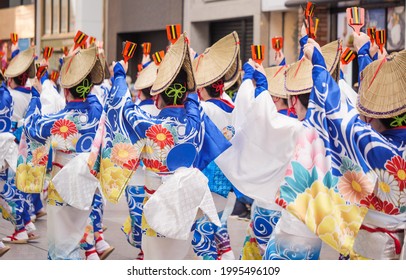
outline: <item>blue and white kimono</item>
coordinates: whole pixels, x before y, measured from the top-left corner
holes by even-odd
[[[95,189],[89,189],[87,185],[70,184],[69,182],[74,181],[81,166],[62,179],[72,188],[59,188],[60,184],[54,184],[55,176],[74,158],[90,151],[102,112],[102,106],[95,95],[89,94],[86,99],[74,100],[67,103],[65,108],[58,113],[46,115],[41,114],[40,94],[34,89],[32,91],[33,97],[29,105],[26,116],[24,134],[20,145],[16,181],[18,188],[30,193],[41,192],[44,182],[44,178],[47,171],[48,162],[52,162],[51,179],[48,190],[48,205],[47,209],[48,215],[48,258],[53,259],[80,259],[79,243],[82,238],[90,212],[90,207],[82,209],[72,207],[70,204],[87,199],[87,205],[91,205]]]
[[[210,120],[200,109],[196,94],[189,94],[184,106],[170,106],[163,108],[157,117],[153,117],[132,103],[125,80],[126,73],[119,62],[114,69],[115,76],[113,86],[106,104],[105,122],[100,153],[91,154],[90,164],[97,163],[97,158],[100,154],[100,179],[103,192],[106,198],[112,202],[118,202],[130,178],[142,160],[146,170],[146,181],[145,190],[149,198],[144,205],[143,220],[144,239],[153,236],[168,237],[175,241],[188,239],[197,212],[200,207],[213,220],[219,222],[205,177],[199,170],[203,168],[231,145]],[[159,240],[154,239],[154,244],[157,248],[148,247],[150,252],[159,251],[174,256],[175,252],[165,252],[165,249],[159,246]],[[170,187],[158,188],[163,184],[171,185]],[[169,190],[171,195],[164,193]],[[192,184],[189,180],[196,180]],[[146,258],[148,253],[144,250]],[[187,181],[190,185],[186,188]]]
[[[205,259],[215,260],[220,259],[223,254],[230,252],[232,254],[229,234],[227,230],[226,217],[222,219],[224,222],[220,228],[209,221],[208,217],[204,217],[195,222],[194,237],[192,241],[193,248],[196,255]],[[227,139],[231,139],[234,133],[234,128],[232,124],[232,113],[235,106],[228,101],[218,98],[211,98],[201,104],[205,112],[217,127],[221,131]],[[217,204],[222,209],[218,209],[220,217],[222,217],[225,204],[229,193],[233,187],[231,183],[221,171],[213,160],[202,172],[209,179],[209,187]]]
[[[29,217],[25,216],[24,220],[23,213],[25,199],[19,195],[20,193],[15,187],[11,187],[14,185],[14,174],[16,167],[17,145],[14,141],[15,137],[11,132],[12,123],[11,120],[13,112],[13,100],[11,95],[4,82],[0,86],[0,167],[0,184],[1,188],[0,197],[0,210],[4,219],[8,220],[14,224],[17,230],[24,228],[25,222],[29,222]],[[11,174],[9,175],[9,168]]]

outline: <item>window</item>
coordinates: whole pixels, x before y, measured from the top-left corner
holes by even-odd
[[[76,4],[77,0],[43,0],[44,6],[43,12],[44,26],[44,34],[46,35],[66,33],[73,32],[75,29],[75,14]]]

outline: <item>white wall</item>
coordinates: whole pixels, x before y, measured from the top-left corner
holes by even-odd
[[[89,0],[81,1],[76,1],[77,6],[75,10],[76,10],[76,30],[80,30],[89,35],[94,37],[98,40],[103,40],[103,32],[104,28],[103,19],[103,14],[104,0]]]

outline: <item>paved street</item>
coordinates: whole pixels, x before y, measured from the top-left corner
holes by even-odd
[[[123,222],[126,218],[128,214],[127,206],[124,198],[123,197],[117,205],[107,203],[104,216],[104,225],[108,228],[105,234],[105,240],[115,247],[115,251],[109,256],[108,260],[130,260],[135,259],[139,251],[127,243],[125,236],[120,229]],[[40,238],[27,244],[6,244],[12,248],[8,253],[3,256],[0,260],[42,260],[47,259],[46,223],[46,215],[36,221],[35,225],[36,225]],[[232,246],[237,258],[240,252],[245,235],[247,225],[246,221],[236,219],[232,217],[229,220],[230,235]],[[1,218],[0,219],[0,238],[13,233],[12,224]],[[193,255],[191,251],[190,258],[193,259]]]

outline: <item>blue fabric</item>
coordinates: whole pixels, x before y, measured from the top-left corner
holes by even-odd
[[[298,60],[301,60],[303,58],[304,54],[304,47],[308,40],[308,35],[305,35],[305,36],[301,38],[299,42],[300,44],[300,51]]]
[[[209,102],[212,103],[216,105],[224,111],[228,113],[231,113],[233,110],[235,108],[229,105],[232,105],[228,103],[221,99],[213,98],[210,99],[205,102]]]
[[[255,95],[256,98],[261,92],[267,91],[268,87],[268,82],[266,76],[262,73],[256,70],[255,69],[253,77],[256,82]]]
[[[152,105],[154,104],[154,100],[151,98],[143,100],[139,103],[139,105],[137,106],[141,107],[145,105]]]
[[[359,86],[359,88],[361,84],[360,83],[361,73],[371,62],[372,64],[372,60],[369,53],[370,46],[370,42],[368,42],[365,44],[359,49],[357,59],[358,59],[359,71],[358,80]]]
[[[243,69],[244,73],[243,80],[244,81],[248,79],[253,79],[255,70],[251,65],[246,62],[245,64],[244,62]]]
[[[277,112],[279,113],[293,118],[297,118],[297,116],[291,112],[290,111],[288,115],[288,109],[282,109]]]
[[[17,56],[20,52],[19,48],[18,50],[17,48],[16,50],[12,52],[11,59],[12,59]]]
[[[286,65],[286,58],[282,58],[284,59],[280,62],[279,66],[283,66]]]
[[[142,226],[141,228],[142,219],[143,203],[145,196],[145,191],[143,186],[138,186],[128,185],[125,191],[125,194],[127,202],[129,208],[129,212],[131,220],[131,232],[129,236],[126,236],[128,243],[136,248],[141,249],[142,235]],[[122,230],[123,232],[123,227]]]
[[[0,133],[5,132],[9,132],[11,129],[12,124],[11,119],[13,112],[13,100],[11,94],[3,82],[0,88],[0,112],[2,112],[0,115]]]
[[[145,69],[148,65],[152,63],[154,61],[148,61],[150,62],[146,62],[146,63],[142,65],[143,69]]]
[[[49,75],[47,70],[43,76],[42,76],[40,81],[43,86],[43,84],[44,82],[49,79]]]
[[[212,162],[206,166],[206,168],[202,170],[202,173],[208,178],[209,182],[209,187],[211,191],[212,192],[217,193],[217,194],[226,198],[233,187],[232,183],[228,180],[220,169],[216,164],[214,161]]]

